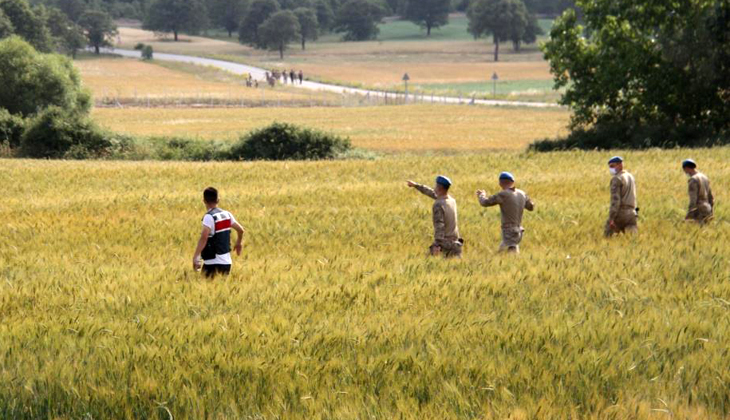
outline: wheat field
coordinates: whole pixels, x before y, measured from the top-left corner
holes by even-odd
[[[2,160],[0,177],[4,190],[0,252],[0,419],[99,419],[150,418],[171,419],[727,419],[730,415],[730,266],[730,216],[724,203],[730,181],[730,148],[721,149],[624,152],[628,168],[637,176],[641,217],[638,237],[601,238],[608,202],[606,153],[578,152],[535,155],[513,152],[447,156],[390,156],[371,161],[260,163],[182,163]],[[228,278],[205,282],[189,267],[203,212],[201,190],[210,185],[220,188],[222,203],[247,229],[244,252]],[[405,187],[407,178],[429,184],[438,172],[452,177],[466,249],[462,261],[448,261],[424,256],[431,239],[430,200]],[[480,187],[495,192],[497,173],[511,169],[538,207],[525,217],[526,236],[519,256],[498,255],[499,211],[478,207],[473,191]],[[678,162],[691,155],[711,178],[719,204],[716,221],[703,228],[682,222],[686,201],[686,181]]]
[[[561,109],[539,109],[483,107],[448,105],[410,105],[337,108],[295,108],[209,109],[93,109],[93,116],[96,121],[113,131],[140,136],[184,136],[205,139],[235,139],[241,134],[277,121],[317,128],[350,138],[355,146],[381,152],[412,152],[494,150],[523,150],[532,140],[567,135],[568,112]]]

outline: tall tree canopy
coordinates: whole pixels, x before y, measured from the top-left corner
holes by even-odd
[[[272,50],[279,51],[281,60],[284,58],[284,52],[287,48],[289,43],[296,40],[300,37],[300,26],[296,15],[291,10],[286,10],[273,13],[258,29],[261,46]]]
[[[44,52],[50,52],[53,48],[53,43],[51,35],[45,23],[44,17],[34,11],[29,5],[26,0],[0,0],[0,7],[10,25],[5,24],[7,30],[12,27],[12,32],[25,40],[38,50]]]
[[[246,13],[239,27],[239,42],[256,47],[262,47],[259,37],[259,27],[271,16],[280,10],[279,3],[275,0],[253,0]]]
[[[318,38],[319,28],[316,12],[310,8],[301,7],[294,10],[294,12],[297,17],[300,27],[300,35],[302,50],[305,50],[305,45],[307,40],[315,40]]]
[[[175,41],[178,41],[178,36],[180,32],[185,32],[194,34],[207,27],[208,22],[207,17],[207,11],[204,4],[199,0],[155,0],[150,6],[142,28],[155,31],[173,33]]]
[[[248,5],[246,0],[212,0],[209,4],[208,9],[211,21],[217,25],[225,29],[228,33],[229,38],[232,37],[233,32],[237,31],[240,23],[246,11]]]
[[[451,0],[406,0],[406,5],[404,15],[405,18],[426,29],[428,37],[430,36],[432,28],[438,28],[447,24],[451,5]]]
[[[377,24],[381,21],[384,16],[385,12],[381,5],[367,0],[349,0],[340,7],[334,29],[337,32],[344,33],[344,39],[350,41],[357,41],[373,39],[378,36],[379,30]]]
[[[730,122],[730,2],[723,0],[690,0],[671,2],[624,0],[580,0],[576,2],[584,14],[584,24],[580,24],[574,10],[566,11],[555,23],[551,31],[551,39],[544,46],[545,56],[550,62],[556,88],[566,88],[560,103],[570,106],[574,112],[572,119],[573,128],[585,128],[615,125],[629,126],[629,131],[648,125],[667,127],[685,127],[728,133]]]
[[[85,34],[88,40],[88,44],[94,48],[96,54],[100,54],[100,48],[113,45],[113,40],[117,33],[117,29],[109,14],[105,12],[96,10],[87,10],[80,18],[79,23]]]
[[[476,38],[492,35],[495,47],[494,54],[494,62],[499,61],[499,48],[501,42],[512,41],[516,51],[522,42],[535,42],[538,29],[536,19],[530,15],[522,0],[475,0],[470,6],[467,12],[468,22],[468,31]]]

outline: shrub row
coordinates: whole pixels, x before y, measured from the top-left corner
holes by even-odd
[[[529,146],[529,150],[540,152],[556,151],[576,149],[587,150],[628,149],[669,148],[684,147],[689,148],[718,146],[730,144],[730,132],[719,134],[710,128],[691,126],[677,126],[671,123],[664,125],[638,125],[627,123],[614,123],[610,124],[603,124],[587,129],[577,129],[571,132],[567,137],[556,139],[547,139],[535,142]]]
[[[139,139],[112,133],[102,129],[86,116],[74,111],[66,111],[57,107],[50,107],[34,117],[25,120],[0,109],[0,141],[18,157],[65,159],[104,159],[217,161],[230,160],[317,160],[350,157],[363,158],[363,154],[354,153],[350,141],[331,134],[287,124],[277,123],[241,136],[237,142],[206,141],[175,137],[171,138],[162,137]]]

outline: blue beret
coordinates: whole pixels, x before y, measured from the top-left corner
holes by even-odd
[[[613,156],[608,162],[608,164],[617,163],[621,163],[623,162],[623,158],[619,156]]]
[[[515,181],[515,177],[509,172],[501,172],[499,176],[499,180],[508,180],[513,182]]]
[[[697,166],[695,162],[691,159],[687,159],[682,162],[682,168],[688,167],[692,168],[696,168]]]
[[[441,185],[447,188],[449,188],[452,184],[451,180],[447,177],[440,175],[436,177],[436,183],[439,185]]]

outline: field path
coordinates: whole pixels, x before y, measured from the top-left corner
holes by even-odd
[[[221,60],[185,55],[162,53],[154,53],[154,59],[215,67],[238,75],[251,74],[254,79],[264,82],[266,70],[252,66]],[[376,90],[372,90],[308,81],[304,80],[303,84],[294,86],[305,89],[338,93],[363,95],[364,96],[383,97],[388,96],[393,97],[396,93]],[[553,103],[495,100],[476,99],[472,102],[477,105],[498,106],[511,106],[541,108],[555,108],[561,106]],[[427,96],[427,98],[439,103],[472,103],[471,98],[464,98],[444,96]],[[141,58],[141,51],[120,49],[104,49],[103,52],[133,58]],[[403,93],[397,93],[398,97],[403,97]]]

